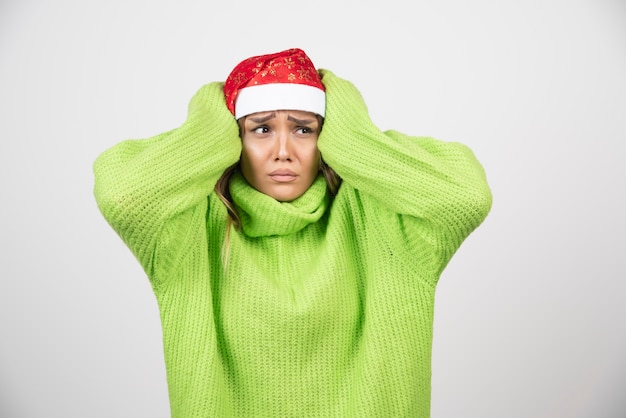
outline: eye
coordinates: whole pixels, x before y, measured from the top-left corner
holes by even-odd
[[[260,125],[251,129],[251,132],[258,134],[265,134],[269,132],[270,130],[268,126],[264,125]]]
[[[296,129],[296,132],[303,135],[310,134],[314,133],[314,130],[312,128],[305,126],[301,126]]]

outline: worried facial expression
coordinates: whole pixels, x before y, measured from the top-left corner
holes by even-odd
[[[318,173],[320,165],[320,154],[316,144],[321,127],[315,113],[292,110],[278,110],[267,112],[261,112],[248,115],[242,125],[242,144],[241,169],[244,177],[255,189],[277,200],[288,202],[300,197],[313,183]]]

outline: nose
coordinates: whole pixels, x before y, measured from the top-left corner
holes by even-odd
[[[291,142],[289,138],[289,134],[284,131],[280,131],[278,135],[277,140],[276,161],[291,161],[292,152],[291,147],[292,147]]]

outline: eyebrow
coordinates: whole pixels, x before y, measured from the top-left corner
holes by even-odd
[[[298,119],[290,115],[289,117],[288,115],[288,120],[296,123],[302,125],[307,125],[311,124],[316,120],[314,119]]]
[[[256,123],[262,123],[266,122],[271,119],[275,117],[277,115],[273,112],[263,117],[250,117],[250,121],[251,120]]]
[[[273,112],[265,116],[259,117],[252,117],[249,119],[256,123],[264,123],[271,119],[275,118],[277,113]],[[302,125],[309,125],[316,121],[314,120],[316,119],[299,119],[289,115],[288,120],[296,123]]]

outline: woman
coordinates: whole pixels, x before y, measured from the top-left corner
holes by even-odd
[[[187,119],[180,127],[149,139],[125,141],[104,152],[95,163],[95,197],[104,216],[138,258],[150,280],[160,308],[172,417],[428,417],[430,412],[430,367],[435,286],[441,273],[464,239],[484,220],[491,207],[491,194],[482,168],[468,147],[424,137],[411,137],[395,131],[382,132],[372,123],[360,94],[353,85],[327,70],[317,70],[302,50],[294,49],[246,59],[235,67],[225,83],[213,82],[202,87],[191,101]]]

